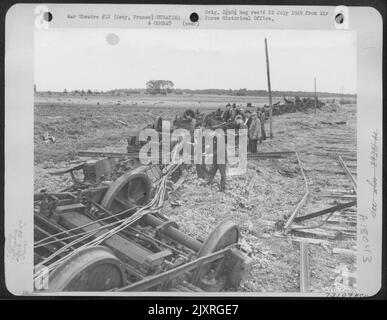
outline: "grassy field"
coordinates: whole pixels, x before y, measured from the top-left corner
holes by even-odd
[[[185,108],[200,109],[203,112],[213,111],[219,108],[223,108],[228,103],[235,103],[245,108],[247,103],[252,103],[253,106],[260,106],[268,103],[268,97],[239,97],[204,95],[179,95],[157,96],[140,95],[122,96],[94,95],[81,96],[77,95],[63,94],[44,95],[38,94],[35,98],[35,118],[34,125],[35,163],[54,162],[59,162],[73,159],[78,150],[104,146],[120,145],[122,141],[126,142],[126,137],[138,129],[154,121],[157,116],[161,116],[166,120],[172,121],[176,115],[181,115]],[[52,144],[43,141],[43,136],[46,132],[56,138],[56,143]],[[273,103],[282,99],[274,98]],[[127,123],[125,126],[117,120]]]
[[[161,116],[166,120],[173,120],[175,116],[182,114],[182,110],[187,108],[198,109],[204,112],[211,111],[222,108],[228,103],[235,103],[244,107],[249,102],[256,106],[266,103],[268,99],[264,97],[244,97],[212,96],[207,95],[193,96],[174,95],[153,97],[142,95],[124,97],[91,95],[87,96],[57,95],[45,96],[37,95],[35,101],[35,120],[34,125],[35,163],[41,163],[45,161],[57,162],[72,159],[78,150],[88,148],[109,146],[118,144],[134,131],[154,121],[157,116]],[[56,138],[56,144],[46,144],[42,138],[45,131]],[[118,120],[128,123],[123,126]]]
[[[170,199],[174,201],[174,206],[167,200],[161,212],[171,219],[177,221],[183,231],[195,237],[202,238],[212,230],[214,225],[226,217],[234,221],[240,226],[242,243],[253,260],[252,269],[242,290],[252,292],[299,292],[299,247],[285,236],[279,236],[273,228],[273,223],[291,214],[304,193],[304,184],[297,162],[292,158],[280,160],[264,160],[249,163],[246,175],[228,177],[226,193],[219,193],[217,185],[209,186],[197,177],[191,168],[185,174],[186,181]],[[229,102],[244,105],[249,101],[255,106],[266,103],[268,98],[215,96],[169,96],[165,97],[133,96],[128,97],[96,96],[37,96],[35,103],[35,189],[61,190],[72,182],[69,176],[52,176],[47,173],[53,169],[65,168],[80,160],[75,154],[78,149],[102,149],[108,151],[126,151],[126,137],[132,132],[152,122],[157,115],[170,120],[187,108],[198,108],[204,111],[211,111]],[[336,175],[341,169],[332,156],[334,150],[339,150],[352,171],[356,172],[356,104],[347,104],[342,106],[326,107],[315,112],[283,114],[274,118],[274,138],[263,142],[259,147],[259,151],[273,151],[294,150],[298,151],[310,184],[311,196],[300,214],[306,214],[335,204],[336,199],[322,197],[333,190],[346,188],[348,182],[344,174]],[[311,290],[319,292],[330,290],[335,286],[335,269],[341,265],[347,265],[351,272],[356,272],[356,258],[335,255],[328,251],[334,247],[350,249],[356,244],[355,239],[331,241],[329,249],[316,245],[309,245],[311,281]],[[56,143],[44,142],[42,136],[46,132],[56,137]],[[252,178],[256,181],[249,191]],[[117,120],[124,121],[128,125],[123,125]]]

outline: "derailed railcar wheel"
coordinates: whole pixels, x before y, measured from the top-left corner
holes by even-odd
[[[218,224],[206,239],[198,253],[198,257],[201,257],[217,251],[222,249],[230,245],[238,243],[239,237],[239,230],[236,224],[229,220],[223,220]]]
[[[224,220],[219,223],[206,239],[198,253],[198,258],[205,256],[225,248],[233,244],[238,243],[239,237],[239,230],[236,224],[229,220]],[[215,281],[217,277],[221,275],[222,267],[226,264],[222,263],[225,261],[219,261],[203,267],[199,269],[194,273],[192,278],[193,284],[203,287],[203,285],[206,287],[205,290],[213,291],[217,291],[221,289],[222,285],[219,286],[214,283],[211,284],[211,282]],[[213,271],[215,271],[212,281],[208,282],[204,285],[203,279]]]
[[[145,172],[146,167],[141,166],[124,174],[112,183],[105,194],[101,203],[101,206],[109,210],[114,213],[118,213],[124,210],[132,208],[136,206],[146,204],[149,200],[151,195],[152,183],[150,179]]]
[[[50,274],[48,291],[54,292],[93,291],[105,291],[124,286],[125,282],[125,277],[124,270],[120,262],[108,248],[101,246],[95,246],[81,250],[62,264]]]

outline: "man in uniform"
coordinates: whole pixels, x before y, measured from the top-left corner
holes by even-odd
[[[231,117],[231,105],[228,103],[225,107],[225,109],[222,115],[223,120],[224,122],[228,122]]]
[[[249,128],[251,124],[252,120],[251,113],[248,109],[245,114],[246,116],[245,124],[247,128],[249,131]],[[249,132],[248,130],[247,142],[247,152],[251,152],[251,146]]]
[[[219,150],[219,152],[224,152],[224,161],[221,161],[222,156],[221,158],[220,154],[218,157],[218,147],[217,138],[217,134],[214,130],[213,141],[214,141],[213,146],[213,162],[210,171],[208,184],[211,185],[218,169],[221,176],[220,186],[219,190],[223,192],[225,191],[226,183],[226,163],[227,161],[226,148],[222,149],[224,150]]]
[[[195,112],[191,109],[187,109],[183,114],[183,119],[185,119],[189,124],[188,129],[191,135],[191,137],[193,137],[194,131],[196,127],[196,125]]]
[[[262,132],[261,136],[261,140],[266,140],[265,124],[266,118],[265,111],[264,109],[260,111],[259,110],[258,116],[260,120],[261,124],[261,132]]]
[[[252,121],[249,128],[250,147],[252,153],[257,153],[257,144],[258,140],[261,140],[261,133],[262,135],[261,127],[261,123],[256,112],[252,112]]]

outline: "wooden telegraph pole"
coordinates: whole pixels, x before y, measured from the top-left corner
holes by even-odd
[[[340,102],[340,105],[342,105],[343,99],[343,88],[344,88],[342,85],[342,90]]]
[[[316,114],[317,106],[317,99],[316,84],[316,76],[314,79],[314,102],[315,112]]]
[[[273,138],[272,121],[273,106],[272,105],[272,95],[271,90],[270,75],[269,60],[268,53],[267,40],[265,37],[265,48],[266,56],[267,74],[268,87],[269,97],[269,107],[270,105],[269,114],[269,122],[270,134],[270,138]]]

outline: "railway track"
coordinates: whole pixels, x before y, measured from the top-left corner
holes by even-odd
[[[302,169],[299,175],[305,179],[305,196],[299,199],[298,205],[284,220],[285,231],[283,235],[295,243],[300,243],[300,290],[308,290],[310,272],[308,254],[309,250],[306,245],[322,247],[331,254],[341,256],[356,255],[357,213],[357,180],[356,114],[353,107],[344,106],[335,113],[324,115],[309,115],[309,121],[301,126],[288,115],[284,115],[289,121],[289,126],[285,129],[288,135],[276,134],[272,140],[268,140],[262,145],[261,150],[267,152],[278,150],[296,150],[299,157],[289,156],[287,161],[297,164],[297,159]],[[351,282],[356,285],[356,276]],[[339,259],[340,263],[347,260]],[[356,271],[351,274],[356,275]]]

